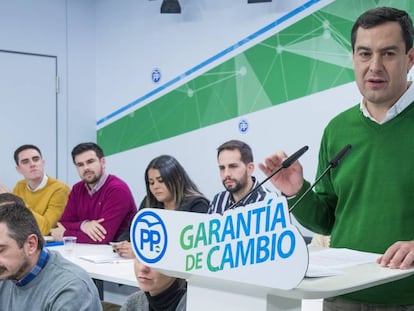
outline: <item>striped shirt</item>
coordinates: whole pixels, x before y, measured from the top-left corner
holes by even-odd
[[[208,214],[218,213],[223,214],[227,210],[234,204],[236,203],[232,195],[229,191],[224,191],[215,195],[209,206]],[[255,191],[254,191],[240,202],[237,203],[237,207],[243,206],[264,200],[267,194],[272,192],[263,186],[261,186]],[[252,175],[253,185],[251,189],[253,189],[259,185],[259,182]]]

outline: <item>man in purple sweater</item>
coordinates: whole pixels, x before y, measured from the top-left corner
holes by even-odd
[[[108,174],[105,170],[105,159],[103,151],[96,143],[81,143],[72,149],[72,158],[82,181],[75,184],[72,189],[66,206],[57,228],[51,230],[53,236],[55,240],[60,240],[65,236],[76,236],[79,243],[107,244],[108,242],[116,240],[119,235],[128,229],[129,225],[137,210],[132,194],[127,184],[116,176]]]

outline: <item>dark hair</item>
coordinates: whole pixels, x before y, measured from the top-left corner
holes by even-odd
[[[253,154],[251,149],[249,145],[239,140],[231,140],[224,143],[217,148],[217,157],[218,159],[220,153],[224,150],[237,150],[240,152],[241,156],[241,161],[246,164],[253,162]]]
[[[169,155],[162,155],[151,160],[146,169],[144,178],[145,180],[147,194],[146,207],[154,207],[163,204],[157,200],[150,190],[149,186],[148,171],[151,169],[155,169],[159,170],[160,175],[167,188],[171,192],[177,208],[185,197],[202,195],[195,184],[190,178],[180,163],[173,157]]]
[[[87,142],[85,143],[81,143],[74,147],[71,153],[73,162],[73,163],[77,164],[75,162],[75,157],[80,154],[91,150],[95,152],[97,157],[100,159],[101,159],[104,157],[104,153],[101,147],[95,143],[91,142]]]
[[[12,193],[6,192],[8,193],[1,193],[0,196],[0,206],[4,204],[13,203],[19,204],[20,205],[25,206],[23,199],[16,195]]]
[[[369,10],[362,14],[356,21],[351,31],[351,39],[352,51],[354,51],[356,39],[357,31],[359,27],[367,29],[383,24],[387,22],[398,22],[400,26],[403,40],[404,40],[406,48],[406,53],[412,48],[413,44],[413,24],[411,19],[407,12],[395,8],[387,7],[377,7]]]
[[[44,245],[44,240],[35,218],[30,210],[25,205],[21,198],[11,193],[2,193],[0,196],[0,223],[5,223],[8,228],[9,236],[16,241],[20,248],[24,245],[29,235],[34,234],[37,236],[38,240],[37,250],[42,250]]]
[[[37,146],[29,144],[25,144],[17,148],[14,152],[14,158],[16,165],[19,165],[19,159],[18,157],[20,152],[21,152],[28,149],[35,149],[39,154],[41,158],[42,156],[42,154],[40,150]]]

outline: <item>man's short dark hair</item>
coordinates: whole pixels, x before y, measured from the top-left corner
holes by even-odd
[[[351,39],[352,51],[354,51],[356,39],[357,32],[358,28],[368,29],[388,22],[398,22],[400,26],[403,40],[404,40],[406,49],[406,54],[413,46],[413,24],[411,19],[407,12],[399,9],[388,7],[378,7],[369,10],[363,13],[356,21],[351,31]]]
[[[33,149],[37,151],[42,159],[42,154],[40,150],[37,146],[30,144],[26,144],[17,148],[14,153],[14,158],[16,165],[19,165],[19,159],[18,157],[20,152],[21,152],[28,149]]]
[[[97,157],[100,159],[104,157],[104,153],[101,147],[95,143],[91,142],[87,142],[85,143],[81,143],[74,147],[71,153],[73,162],[75,165],[75,157],[78,155],[87,151],[91,151],[91,150],[95,152]]]
[[[35,218],[30,210],[25,205],[21,198],[11,193],[2,193],[0,196],[0,223],[5,223],[7,226],[10,238],[14,239],[21,249],[29,236],[29,235],[34,234],[38,237],[38,244],[37,249],[42,250],[44,245],[44,240]]]
[[[16,195],[12,193],[6,192],[8,193],[1,193],[0,196],[0,206],[6,204],[11,203],[15,203],[20,205],[25,206],[23,199]]]
[[[251,149],[249,145],[239,140],[231,140],[224,143],[217,148],[217,158],[219,157],[220,153],[224,150],[237,150],[240,152],[241,156],[241,161],[245,164],[247,164],[253,162],[253,154]]]

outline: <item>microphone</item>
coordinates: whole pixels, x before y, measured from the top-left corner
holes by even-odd
[[[282,163],[280,168],[278,169],[280,170],[284,168],[287,168],[302,156],[309,148],[306,144],[305,146],[301,148],[289,157],[284,161]],[[270,179],[273,176],[278,172],[276,171],[277,172],[272,173],[266,180]]]
[[[334,168],[338,165],[340,160],[349,152],[352,147],[350,144],[348,144],[330,161],[328,167],[330,166],[330,168]]]
[[[283,169],[287,168],[290,166],[304,154],[309,148],[307,145],[305,145],[282,162],[279,168],[278,168],[273,172],[265,179],[255,187],[252,189],[238,201],[233,204],[229,207],[229,209],[233,209],[238,206],[250,195],[263,185],[266,182],[276,174]]]
[[[289,212],[293,212],[292,211],[297,205],[314,187],[322,178],[324,176],[328,173],[329,170],[338,166],[339,162],[345,157],[352,147],[352,145],[348,144],[332,159],[329,162],[327,167],[315,181],[302,195],[289,209]]]

